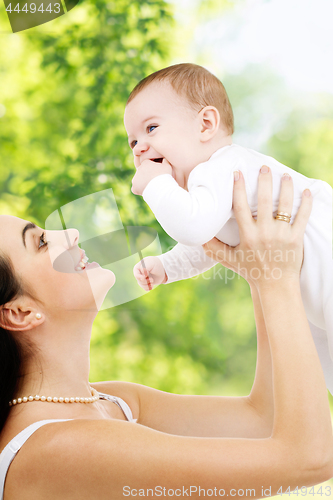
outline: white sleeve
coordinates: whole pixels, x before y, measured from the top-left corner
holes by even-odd
[[[180,187],[173,177],[169,174],[163,174],[152,179],[148,184],[143,192],[143,198],[149,206],[162,227],[174,240],[185,245],[198,246],[207,242],[215,236],[232,215],[233,175],[233,169],[230,165],[222,167],[220,159],[210,165],[210,161],[199,165],[190,173],[188,185],[189,192]]]
[[[165,271],[168,277],[166,284],[176,281],[190,278],[206,271],[216,265],[218,262],[208,257],[201,246],[196,247],[184,245],[179,243],[171,250],[159,256]]]

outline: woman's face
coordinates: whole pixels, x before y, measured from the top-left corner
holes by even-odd
[[[61,311],[97,311],[100,307],[108,290],[112,287],[115,281],[115,275],[109,270],[103,269],[97,264],[84,263],[85,258],[84,250],[78,247],[79,233],[76,229],[70,229],[63,231],[45,231],[31,223],[13,216],[0,215],[0,249],[2,253],[10,257],[16,273],[29,288],[35,298],[43,303],[45,307],[53,314],[57,314]]]

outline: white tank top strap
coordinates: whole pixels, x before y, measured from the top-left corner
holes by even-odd
[[[30,425],[18,434],[9,442],[3,450],[0,455],[0,488],[1,500],[3,500],[4,485],[8,469],[10,465],[16,454],[22,446],[33,433],[40,427],[48,423],[59,421],[73,420],[71,419],[52,419],[46,420],[38,421]]]
[[[19,450],[31,435],[39,428],[47,423],[74,420],[72,419],[50,419],[48,420],[44,420],[38,421],[28,426],[13,438],[6,446],[0,454],[0,500],[3,500],[3,495],[6,476],[10,465]],[[128,421],[135,423],[138,419],[134,419],[130,408],[125,401],[118,397],[102,393],[99,393],[99,398],[113,402],[120,407]]]
[[[105,400],[107,400],[113,402],[118,405],[123,412],[128,421],[131,422],[136,423],[138,419],[134,419],[133,416],[131,409],[125,401],[119,397],[114,396],[106,394],[99,392],[99,398]]]

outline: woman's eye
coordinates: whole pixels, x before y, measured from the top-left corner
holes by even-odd
[[[45,232],[43,232],[40,237],[39,240],[39,244],[38,249],[43,248],[41,247],[47,246],[48,243],[45,238]]]
[[[148,133],[152,131],[156,128],[158,127],[154,125],[149,126],[147,127],[148,131]]]

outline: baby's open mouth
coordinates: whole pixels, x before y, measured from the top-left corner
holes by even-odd
[[[163,159],[164,158],[154,158],[156,159],[152,159],[152,161],[160,163],[162,163]]]

